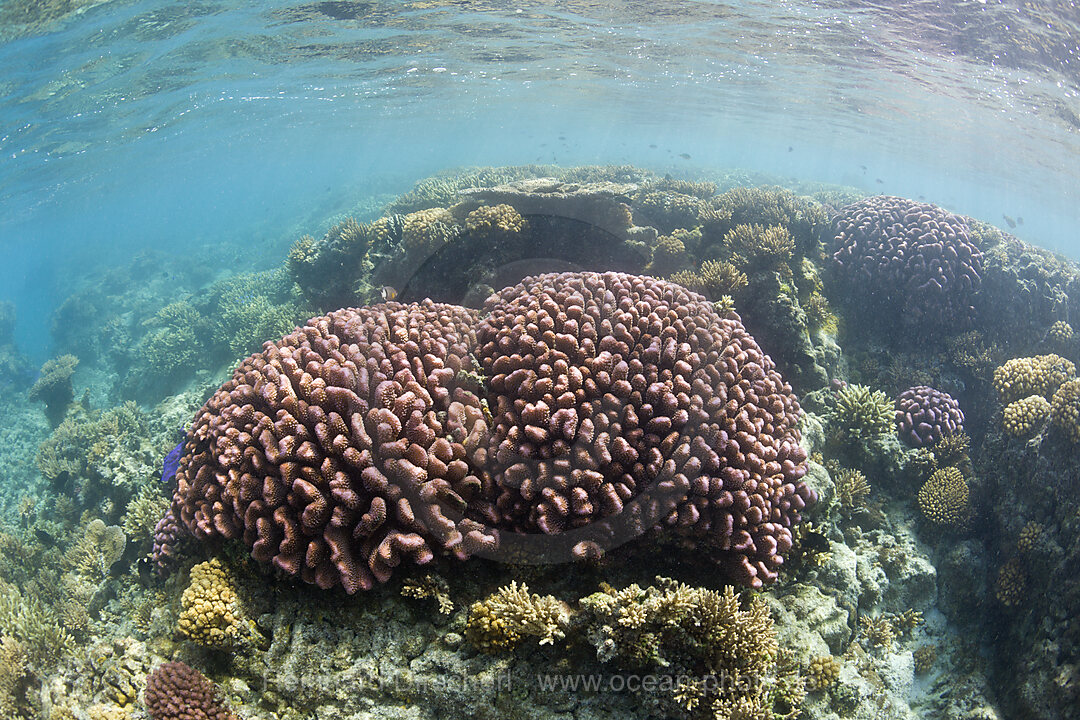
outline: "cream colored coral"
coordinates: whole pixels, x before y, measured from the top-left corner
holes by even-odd
[[[1055,393],[1051,405],[1051,417],[1054,424],[1074,443],[1080,442],[1080,380],[1071,380],[1062,384]]]
[[[183,635],[201,645],[218,648],[233,648],[243,636],[242,616],[237,596],[227,572],[219,560],[215,558],[209,561],[195,565],[191,571],[191,582],[181,597],[182,609],[176,629]]]
[[[453,217],[448,209],[437,207],[410,213],[404,217],[402,228],[402,242],[407,252],[433,252],[452,239],[455,233]]]
[[[1051,405],[1042,395],[1032,395],[1011,403],[1004,408],[1003,415],[1003,428],[1011,435],[1018,437],[1025,437],[1034,434],[1046,421],[1050,417]]]
[[[1011,359],[994,371],[993,383],[1003,403],[1010,403],[1032,395],[1040,395],[1046,398],[1051,397],[1061,384],[1075,377],[1076,369],[1072,362],[1055,354]]]
[[[948,467],[934,472],[930,479],[923,485],[918,494],[918,500],[920,508],[927,519],[937,524],[945,526],[959,526],[967,519],[969,495],[968,486],[961,471],[953,467]]]
[[[465,221],[466,228],[472,233],[489,233],[498,231],[504,233],[518,233],[523,231],[527,226],[525,219],[511,206],[507,204],[499,204],[492,206],[481,206],[469,213]]]
[[[512,648],[525,636],[540,637],[539,644],[551,644],[564,638],[570,617],[570,608],[553,596],[541,596],[530,592],[528,586],[514,581],[482,601],[472,604],[465,634],[467,639],[480,649],[490,652]]]
[[[821,690],[829,687],[838,680],[840,671],[840,663],[831,655],[812,657],[806,675],[806,681],[807,689],[811,691]]]

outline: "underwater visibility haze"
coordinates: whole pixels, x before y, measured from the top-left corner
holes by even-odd
[[[0,718],[107,720],[401,718],[967,719],[1080,718],[1080,442],[1080,141],[1080,13],[1073,3],[1000,1],[564,2],[466,0],[168,3],[157,0],[0,1],[0,406]]]

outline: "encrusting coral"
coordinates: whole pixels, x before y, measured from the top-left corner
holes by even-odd
[[[391,303],[322,316],[246,360],[198,413],[183,447],[173,505],[174,516],[198,538],[243,538],[256,558],[325,588],[340,584],[351,592],[385,580],[404,559],[423,565],[438,552],[460,558],[498,548],[501,531],[554,535],[588,528],[564,549],[552,542],[543,548],[587,558],[655,527],[665,529],[716,562],[735,580],[754,587],[775,580],[800,510],[817,498],[801,480],[807,469],[796,426],[801,409],[789,387],[734,315],[721,318],[706,300],[666,281],[613,273],[568,273],[530,278],[487,299],[485,316],[455,305]],[[475,357],[487,378],[484,398],[458,384],[459,373],[473,369]]]
[[[935,471],[919,490],[918,495],[919,506],[924,516],[935,524],[948,527],[957,528],[965,523],[968,515],[969,489],[962,472],[953,466]]]

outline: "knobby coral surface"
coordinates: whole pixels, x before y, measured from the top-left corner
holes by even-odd
[[[925,385],[920,385],[909,388],[900,394],[896,402],[896,421],[900,437],[911,445],[918,447],[935,444],[945,436],[952,435],[963,431],[964,416],[958,401],[947,393]]]
[[[423,564],[439,553],[463,559],[478,552],[544,552],[561,547],[549,560],[591,556],[653,528],[664,528],[717,561],[735,580],[755,586],[775,579],[800,511],[817,497],[800,481],[807,468],[796,425],[801,410],[792,392],[734,314],[721,318],[704,298],[666,281],[614,273],[567,273],[529,278],[488,298],[482,321],[474,310],[429,302],[342,310],[320,317],[247,359],[197,414],[180,459],[173,509],[178,520],[198,538],[242,538],[256,558],[325,588],[341,584],[349,593],[387,579],[402,560]]]
[[[147,677],[144,699],[151,720],[237,720],[236,716],[223,707],[218,688],[200,672],[181,662],[168,662],[163,664]]]
[[[834,222],[833,256],[843,276],[850,280],[856,293],[866,300],[881,298],[909,325],[929,324],[943,326],[961,323],[973,317],[972,299],[981,282],[982,253],[970,238],[968,224],[961,218],[933,205],[885,195],[865,199],[844,207]]]

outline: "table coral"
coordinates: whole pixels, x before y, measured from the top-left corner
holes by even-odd
[[[817,496],[800,480],[807,469],[796,425],[801,410],[793,394],[734,314],[721,318],[706,300],[664,280],[611,273],[569,273],[530,278],[489,298],[482,321],[474,311],[452,305],[391,303],[321,316],[245,361],[196,416],[181,459],[173,505],[175,517],[199,539],[242,538],[256,558],[325,588],[340,584],[351,592],[385,580],[403,560],[426,564],[437,552],[463,559],[478,552],[514,552],[524,537],[526,552],[554,553],[549,559],[591,556],[655,527],[666,528],[719,563],[733,579],[755,587],[775,579],[801,510]],[[474,370],[474,358],[484,373],[484,387],[458,379]]]
[[[973,299],[981,281],[983,255],[970,238],[968,224],[961,218],[933,205],[893,196],[882,195],[864,199],[842,208],[834,223],[833,258],[841,275],[849,281],[856,295],[869,309],[883,306],[895,313],[901,323],[925,329],[927,325],[946,326],[962,324],[974,316]]]
[[[1046,424],[1051,415],[1051,403],[1040,395],[1032,395],[1005,405],[1003,412],[1002,425],[1006,432],[1015,437],[1026,437],[1033,434]]]
[[[995,369],[993,376],[993,384],[1002,403],[1011,403],[1032,395],[1040,395],[1049,400],[1062,383],[1075,377],[1076,369],[1072,362],[1055,354],[1049,354],[1030,357],[1014,358]]]
[[[1051,417],[1055,426],[1061,430],[1068,439],[1075,443],[1080,442],[1080,380],[1071,380],[1062,384],[1053,395],[1051,406]]]
[[[926,518],[936,524],[954,528],[961,525],[966,521],[968,513],[969,489],[962,472],[953,466],[935,471],[919,490],[918,497],[919,507]]]
[[[919,385],[908,388],[897,397],[895,418],[900,437],[914,447],[919,447],[936,444],[945,436],[953,435],[963,431],[964,415],[957,400],[947,393],[925,385]]]
[[[151,720],[237,720],[236,716],[227,710],[222,703],[219,690],[213,683],[198,671],[181,662],[167,662],[158,667],[147,678],[144,701]]]

